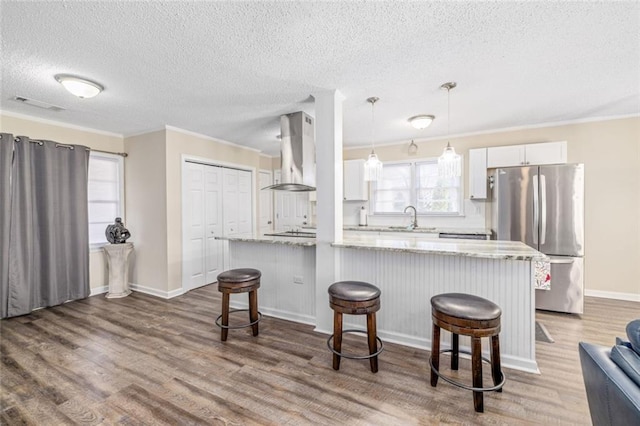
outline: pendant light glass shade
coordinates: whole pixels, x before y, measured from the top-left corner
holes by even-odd
[[[438,175],[443,178],[460,177],[462,167],[461,160],[461,156],[456,153],[454,148],[451,146],[449,140],[442,154],[438,159]],[[448,127],[447,132],[447,138],[449,138],[450,128],[450,90],[458,85],[454,82],[450,82],[442,85],[441,88],[446,89],[448,97],[448,106],[447,123]]]
[[[382,174],[383,164],[378,158],[373,149],[364,165],[364,175],[365,181],[378,181],[382,179]]]
[[[376,97],[371,97],[366,100],[372,105],[372,113],[371,136],[371,152],[367,160],[364,165],[364,177],[365,181],[378,181],[382,179],[383,165],[375,153],[374,148],[374,107],[375,103],[380,99]]]
[[[461,156],[456,153],[454,148],[448,143],[442,155],[438,159],[438,173],[440,177],[446,178],[457,177],[461,176]]]

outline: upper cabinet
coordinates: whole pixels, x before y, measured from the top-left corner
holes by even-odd
[[[361,201],[369,199],[368,183],[364,179],[364,168],[365,160],[361,159],[351,160],[344,161],[344,171],[343,180],[344,184],[343,193],[345,201]]]
[[[481,148],[479,149],[470,149],[468,154],[469,164],[469,195],[470,199],[478,200],[487,198],[487,148]]]
[[[492,147],[487,149],[487,168],[506,167],[529,165],[564,164],[567,162],[567,150],[566,141],[556,142],[532,144],[510,146]]]

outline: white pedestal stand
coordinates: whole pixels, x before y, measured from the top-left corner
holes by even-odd
[[[109,298],[118,298],[125,297],[131,293],[128,284],[128,260],[129,256],[133,250],[133,243],[123,243],[121,244],[109,244],[104,246],[104,248],[108,263],[109,275],[109,290],[105,297]]]

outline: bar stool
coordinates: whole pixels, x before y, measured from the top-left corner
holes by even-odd
[[[249,268],[227,270],[217,276],[218,289],[222,294],[222,314],[216,318],[215,324],[221,328],[221,340],[226,342],[229,329],[237,329],[252,326],[253,336],[257,336],[259,332],[258,323],[262,318],[262,314],[257,310],[257,290],[260,286],[261,271]],[[230,310],[229,305],[231,293],[244,293],[249,292],[249,309],[242,309]],[[234,326],[229,326],[229,314],[236,312],[245,312],[249,311],[250,322],[245,324]]]
[[[456,293],[450,293],[437,295],[431,298],[433,329],[430,363],[431,369],[431,386],[435,387],[439,377],[456,386],[473,391],[474,411],[483,412],[483,392],[494,391],[501,392],[506,379],[501,370],[500,359],[499,340],[501,309],[491,301],[473,295]],[[451,352],[451,370],[458,370],[458,352],[470,353],[459,349],[459,335],[471,336],[472,378],[472,387],[442,375],[439,371],[439,353],[444,352]],[[482,380],[482,361],[490,362],[494,387],[483,387]],[[450,331],[452,335],[452,349],[440,351],[440,328]],[[481,337],[490,337],[491,341],[490,360],[482,356]]]
[[[371,371],[375,374],[378,370],[378,361],[377,356],[383,351],[383,343],[377,335],[376,324],[376,313],[380,308],[380,290],[372,284],[356,281],[343,281],[332,284],[328,290],[330,301],[330,306],[334,311],[334,333],[327,339],[327,345],[333,354],[333,370],[339,370],[341,357],[352,359],[369,359]],[[367,331],[369,351],[369,355],[360,356],[341,352],[342,338],[343,333],[365,333],[364,330],[350,329],[343,330],[343,314],[358,315],[367,315]],[[333,339],[333,348],[330,344]]]

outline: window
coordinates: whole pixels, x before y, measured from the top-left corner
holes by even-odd
[[[91,152],[89,162],[88,185],[89,237],[90,247],[95,248],[100,247],[107,243],[105,232],[107,225],[112,224],[116,217],[123,217],[124,212],[123,187],[123,157],[116,155]]]
[[[372,185],[372,206],[373,214],[386,214],[403,213],[406,206],[411,205],[415,206],[419,214],[426,215],[460,215],[462,211],[462,201],[463,191],[461,177],[453,178],[439,178],[438,173],[437,159],[433,158],[409,163],[383,163],[383,179]]]

